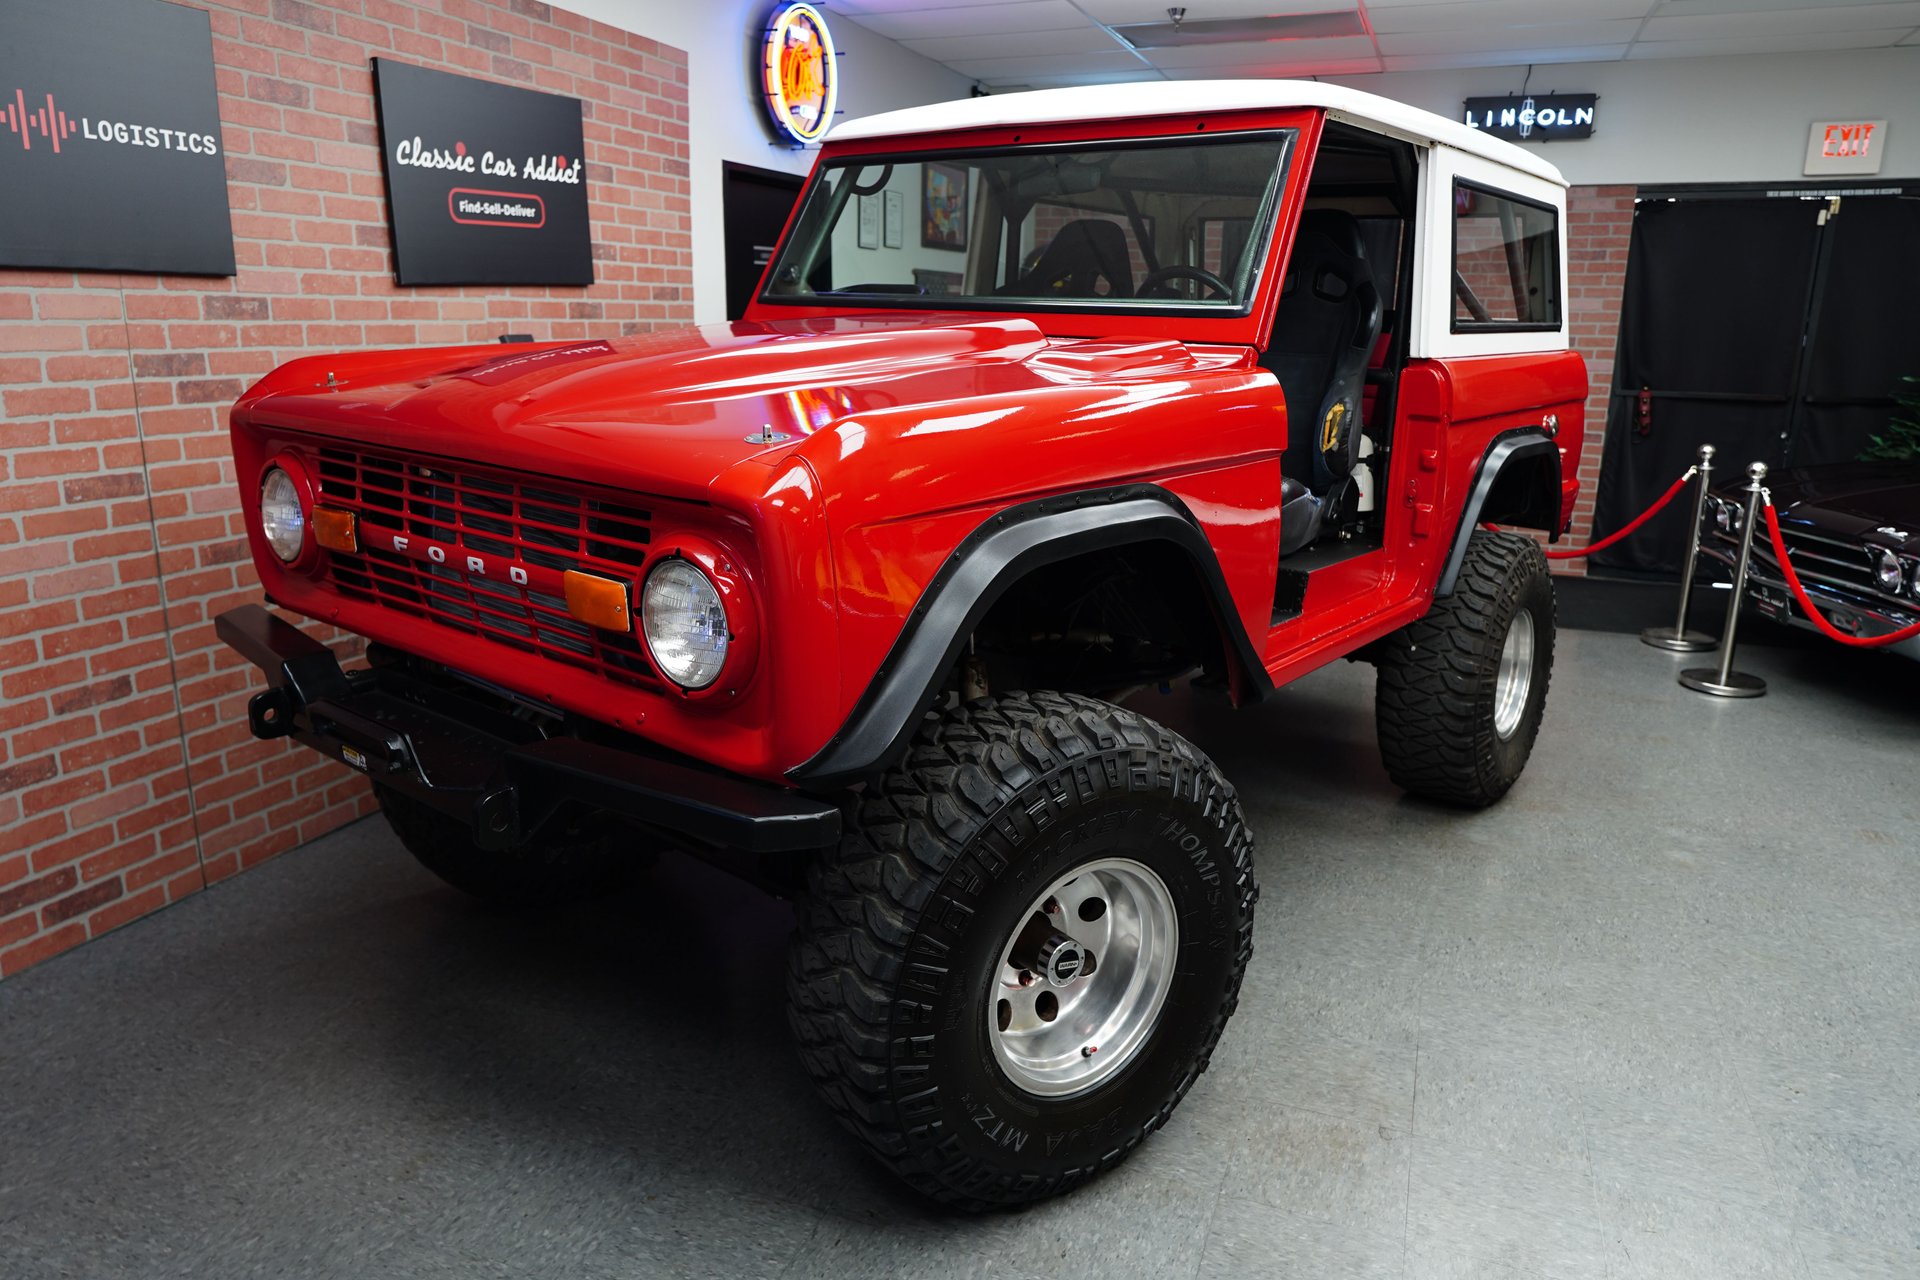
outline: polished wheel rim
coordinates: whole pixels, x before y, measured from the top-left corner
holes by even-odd
[[[1533,670],[1535,647],[1535,626],[1530,610],[1521,609],[1513,618],[1503,644],[1495,683],[1494,726],[1497,735],[1502,739],[1510,738],[1518,727],[1527,704]]]
[[[1000,963],[986,1008],[988,1037],[999,1065],[1014,1084],[1030,1094],[1057,1098],[1090,1090],[1120,1071],[1150,1038],[1172,983],[1179,936],[1173,901],[1161,877],[1143,864],[1129,859],[1105,859],[1078,867],[1036,897],[1016,923],[1001,950]]]

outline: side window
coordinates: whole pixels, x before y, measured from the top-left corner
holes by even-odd
[[[1492,332],[1558,328],[1561,314],[1558,215],[1554,209],[1468,182],[1456,180],[1453,196],[1453,332]]]

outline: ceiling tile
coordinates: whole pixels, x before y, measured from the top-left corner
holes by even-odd
[[[1456,0],[1448,4],[1381,9],[1375,4],[1368,4],[1373,31],[1380,34],[1459,30],[1485,26],[1538,25],[1545,23],[1564,23],[1571,18],[1584,22],[1644,18],[1656,0],[1581,0],[1576,9],[1573,5],[1545,6],[1537,0]]]
[[[963,8],[929,8],[898,12],[847,14],[850,19],[869,30],[895,40],[918,39],[979,34],[983,32],[1008,33],[1088,27],[1090,21],[1067,0],[1027,0],[1023,3],[1001,3]]]
[[[1216,20],[1273,16],[1277,14],[1304,14],[1351,11],[1357,8],[1357,0],[1184,0],[1188,19]],[[1167,21],[1167,7],[1176,0],[1078,0],[1078,7],[1098,22],[1114,24]]]
[[[1382,34],[1379,38],[1381,53],[1388,55],[1439,54],[1507,51],[1530,48],[1566,49],[1631,42],[1640,24],[1635,19],[1584,23],[1562,23],[1507,27],[1494,29],[1474,28],[1414,33]]]
[[[1820,0],[1662,0],[1655,10],[1656,16],[1676,16],[1718,13],[1756,13],[1765,11],[1829,7]],[[1845,0],[1845,3],[1859,5],[1891,5],[1904,3],[1908,0]]]
[[[1619,60],[1627,54],[1628,45],[1618,44],[1586,46],[1570,49],[1506,50],[1496,55],[1468,52],[1461,53],[1387,56],[1383,61],[1387,72],[1514,67]]]
[[[1894,4],[1846,4],[1753,13],[1653,17],[1642,27],[1641,40],[1705,39],[1807,34],[1912,28],[1920,24],[1920,3],[1909,2]]]
[[[1146,68],[1135,72],[1117,72],[1053,75],[1034,75],[1014,80],[982,80],[993,92],[1013,92],[1035,89],[1119,83],[1160,82],[1165,78],[1159,73]]]
[[[969,59],[1005,57],[1010,53],[1029,56],[1127,51],[1121,42],[1103,29],[1092,25],[1084,25],[1076,30],[1032,31],[1019,33],[1016,38],[1000,33],[984,33],[900,42],[904,47],[941,63],[955,63]]]
[[[1300,79],[1315,76],[1341,76],[1375,74],[1383,68],[1377,56],[1364,58],[1318,61],[1307,63],[1272,62],[1243,64],[1234,66],[1171,68],[1165,70],[1166,79],[1174,80],[1248,79]]]
[[[913,13],[933,7],[941,9],[966,9],[996,7],[1009,3],[1009,0],[937,0],[930,6],[927,0],[827,0],[828,12],[839,12],[858,20],[863,14],[882,13]]]
[[[1697,57],[1844,50],[1892,46],[1900,37],[1900,31],[1844,32],[1819,34],[1759,36],[1716,39],[1645,41],[1634,44],[1627,56],[1632,59]]]
[[[1117,51],[1112,53],[1067,54],[1032,57],[979,58],[958,60],[948,65],[961,75],[984,80],[1002,80],[1034,76],[1137,71],[1147,66],[1133,54]]]
[[[1271,41],[1141,50],[1151,64],[1165,69],[1260,65],[1298,65],[1360,58],[1373,59],[1377,56],[1372,42],[1366,35],[1323,39]]]

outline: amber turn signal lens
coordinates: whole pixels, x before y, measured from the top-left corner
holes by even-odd
[[[321,546],[333,551],[345,553],[358,553],[356,518],[352,512],[317,505],[312,512],[311,524],[316,540]]]
[[[604,630],[626,633],[632,628],[627,586],[623,583],[595,575],[570,570],[563,573],[564,594],[569,613],[578,620]]]

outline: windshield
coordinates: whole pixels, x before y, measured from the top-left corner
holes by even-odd
[[[1163,308],[1241,313],[1248,304],[1294,134],[1287,130],[1215,137],[969,152],[944,151],[925,158],[898,156],[849,158],[823,166],[768,281],[764,299],[772,303],[940,308],[1157,310]]]

